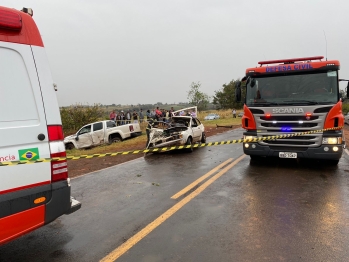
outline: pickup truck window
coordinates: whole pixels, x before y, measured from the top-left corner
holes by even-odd
[[[103,124],[104,123],[101,122],[93,124],[93,131],[96,131],[104,129],[103,128]]]
[[[107,128],[117,127],[116,126],[116,125],[114,121],[108,121],[107,123],[106,121]]]
[[[79,131],[79,135],[85,134],[86,133],[90,133],[91,131],[91,125],[89,125],[84,127]]]

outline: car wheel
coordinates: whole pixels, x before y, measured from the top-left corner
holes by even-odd
[[[201,141],[201,143],[206,143],[206,136],[204,131],[202,134]]]
[[[74,145],[75,144],[69,143],[65,145],[65,146],[67,150],[71,150],[75,148]]]
[[[192,139],[190,136],[187,140],[185,145],[187,145],[185,146],[192,145],[188,148],[186,148],[186,151],[190,153],[193,152],[193,144]]]
[[[119,137],[114,137],[110,139],[110,144],[117,143],[121,142],[123,140]]]

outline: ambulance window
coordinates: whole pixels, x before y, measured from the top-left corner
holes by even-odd
[[[0,101],[0,111],[2,112],[0,115],[0,127],[8,127],[15,126],[20,121],[29,121],[32,123],[38,123],[39,117],[37,107],[34,96],[32,87],[26,66],[22,57],[19,53],[11,49],[0,47]]]
[[[103,128],[103,124],[104,123],[101,122],[93,124],[93,131],[96,131],[104,129]]]

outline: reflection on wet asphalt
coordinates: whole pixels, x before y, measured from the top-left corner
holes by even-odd
[[[274,159],[250,162],[250,157],[246,157],[128,251],[117,261],[347,261],[349,240],[349,184],[348,175],[349,171],[348,156],[344,155],[337,167],[329,167],[324,162],[303,160]],[[143,158],[122,165],[74,179],[72,183],[73,195],[84,204],[82,209],[71,215],[61,217],[54,222],[6,245],[0,246],[0,261],[98,261],[200,186],[200,184],[189,192],[175,200],[170,197],[229,158],[236,159],[243,154],[241,144],[235,145],[214,146],[196,150],[192,153],[172,152],[161,154],[150,154]],[[209,141],[231,140],[241,138],[243,130],[234,130],[227,133],[211,137]]]

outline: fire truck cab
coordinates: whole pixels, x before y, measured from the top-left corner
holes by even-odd
[[[259,67],[248,68],[242,82],[239,82],[236,95],[237,101],[241,100],[241,86],[246,87],[246,92],[242,125],[245,130],[243,138],[252,141],[243,143],[244,153],[255,159],[262,157],[295,158],[325,159],[328,163],[336,165],[341,157],[344,144],[344,139],[342,129],[344,125],[344,117],[342,113],[342,103],[339,88],[338,72],[341,64],[336,60],[326,61],[323,56],[266,61],[259,62]],[[320,130],[320,132],[278,139],[270,139],[253,142],[253,139],[288,134],[311,131]]]

